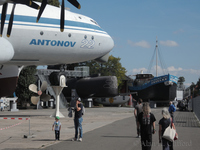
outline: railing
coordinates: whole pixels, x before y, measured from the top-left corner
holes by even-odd
[[[189,103],[192,107],[193,112],[194,112],[198,119],[199,121],[200,119],[200,96],[199,96],[197,97],[196,97],[189,101]]]

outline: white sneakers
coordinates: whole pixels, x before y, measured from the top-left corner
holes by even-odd
[[[77,141],[82,142],[82,138],[76,139],[77,138],[73,138],[72,141]]]

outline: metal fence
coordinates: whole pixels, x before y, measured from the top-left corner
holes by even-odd
[[[194,112],[198,119],[199,121],[200,119],[200,96],[193,98],[189,103],[189,107],[192,107],[193,112]]]

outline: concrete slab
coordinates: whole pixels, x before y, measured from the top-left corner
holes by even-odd
[[[54,110],[53,109],[41,110],[24,110],[13,114],[15,117],[28,117],[30,114],[31,122],[31,134],[37,135],[36,137],[27,139],[23,138],[24,135],[29,133],[28,132],[29,125],[27,120],[21,121],[20,125],[13,127],[9,129],[0,131],[0,149],[8,150],[11,149],[31,149],[64,150],[69,149],[100,150],[126,150],[141,149],[140,138],[136,138],[136,126],[135,119],[133,115],[133,108],[103,107],[105,108],[86,108],[86,113],[83,118],[84,119],[83,124],[83,142],[72,142],[71,140],[74,136],[74,129],[73,118],[66,118],[60,119],[62,124],[61,135],[61,141],[54,141],[54,133],[51,129],[54,119],[49,117]],[[197,120],[192,112],[181,112],[177,111],[175,114],[175,123],[177,131],[179,135],[179,139],[174,142],[174,149],[179,150],[195,150],[199,149],[200,145],[199,141],[200,135],[200,129]],[[156,127],[157,133],[153,135],[153,141],[152,150],[161,150],[162,148],[158,141],[158,121],[162,118],[161,113],[161,108],[151,109],[156,118]],[[7,126],[13,123],[14,124],[20,122],[17,120],[0,120],[0,128],[3,126]],[[14,116],[9,112],[0,113],[0,117],[5,116]],[[67,117],[67,109],[61,109],[61,112]]]
[[[51,129],[55,118],[50,118],[50,115],[56,110],[52,109],[44,109],[42,110],[21,110],[18,112],[12,112],[8,111],[0,112],[0,117],[30,118],[30,134],[36,136],[33,138],[24,138],[24,135],[29,135],[29,120],[10,120],[0,119],[0,129],[6,127],[13,126],[8,129],[0,130],[0,150],[7,148],[10,149],[19,148],[17,149],[37,148],[41,148],[46,147],[50,145],[55,144],[54,137],[54,133]],[[86,112],[83,118],[84,119],[83,124],[83,133],[93,130],[111,123],[117,120],[120,120],[129,117],[133,116],[133,108],[104,107],[106,108],[86,108]],[[61,141],[74,137],[74,123],[73,118],[61,118],[60,120],[62,124],[61,135]],[[68,116],[68,112],[67,109],[60,109],[60,110],[64,116]]]

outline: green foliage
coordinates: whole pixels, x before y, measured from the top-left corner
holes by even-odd
[[[36,82],[36,79],[35,74],[37,70],[36,71],[36,66],[28,66],[30,67],[25,67],[21,72],[19,76],[18,83],[15,91],[18,98],[20,99],[21,103],[28,102],[30,102],[30,98],[32,94],[32,92],[30,92],[28,88],[30,84],[32,84]]]
[[[177,86],[179,89],[183,89],[184,91],[185,88],[183,83],[185,82],[185,78],[182,76],[178,78],[178,81]]]
[[[191,95],[194,97],[196,97],[200,95],[200,77],[195,85],[192,81],[192,84],[190,85]]]
[[[178,78],[178,81],[182,86],[183,82],[185,82],[185,78],[182,76]]]
[[[48,0],[48,4],[51,5],[59,7],[60,5],[60,4],[59,0]],[[42,2],[42,0],[36,0],[34,1]]]
[[[116,76],[118,80],[118,85],[120,90],[122,85],[122,80],[124,79],[126,71],[127,70],[123,67],[122,66],[120,62],[121,58],[117,58],[111,55],[108,60],[108,62],[104,63],[100,63],[93,60],[91,61],[80,63],[79,62],[79,66],[89,66],[90,70],[90,75],[95,74],[96,74],[100,73],[102,77],[103,76]]]

